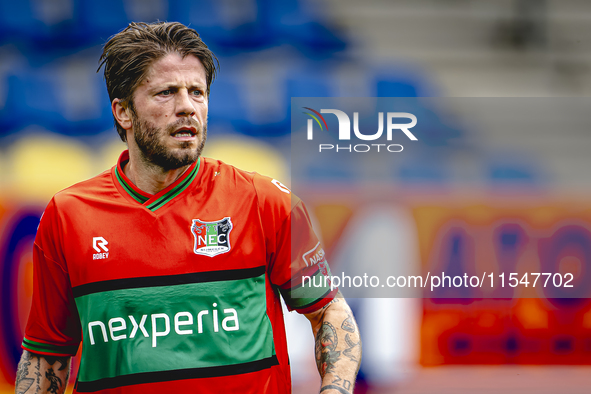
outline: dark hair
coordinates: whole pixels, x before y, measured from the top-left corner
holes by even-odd
[[[120,99],[123,105],[127,105],[134,111],[132,99],[134,91],[146,75],[150,66],[170,53],[179,53],[183,58],[189,55],[193,55],[199,59],[205,68],[207,87],[206,95],[209,96],[210,87],[219,68],[219,61],[203,41],[195,30],[177,22],[136,23],[132,21],[127,28],[111,37],[104,47],[97,72],[104,66],[104,75],[111,103],[116,98]],[[116,128],[122,140],[126,142],[126,132],[115,119]]]

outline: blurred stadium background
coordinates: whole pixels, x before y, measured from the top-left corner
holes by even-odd
[[[257,171],[290,184],[290,97],[358,96],[363,97],[583,97],[591,94],[591,3],[584,0],[297,0],[87,0],[0,0],[0,393],[12,392],[23,329],[29,310],[32,285],[31,247],[40,215],[51,196],[59,190],[111,167],[125,147],[115,132],[102,76],[95,73],[103,42],[132,21],[176,20],[193,26],[221,60],[221,74],[212,87],[206,154],[245,169]],[[591,266],[591,133],[587,116],[569,119],[579,127],[560,128],[526,127],[531,118],[505,121],[512,127],[491,129],[492,117],[477,113],[463,127],[440,139],[435,133],[413,163],[395,170],[391,183],[399,190],[389,202],[366,203],[355,198],[354,185],[349,198],[327,181],[322,194],[308,201],[332,266],[338,266],[344,257],[360,255],[359,228],[382,218],[380,230],[390,240],[389,249],[373,249],[377,256],[395,256],[426,267],[447,244],[452,249],[449,262],[491,258],[500,267],[512,267],[523,262],[584,274]],[[543,297],[499,300],[366,299],[350,300],[362,329],[365,353],[357,393],[557,393],[587,393],[591,380],[591,304],[588,299],[558,300]],[[310,393],[318,386],[311,335],[304,318],[288,314],[295,393]],[[338,182],[352,180],[352,174],[344,174]]]

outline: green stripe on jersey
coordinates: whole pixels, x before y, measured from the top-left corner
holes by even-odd
[[[119,172],[118,167],[115,167],[115,172],[117,179],[125,191],[133,198],[137,201],[143,204],[144,203],[150,199],[146,197],[135,191],[132,186],[129,185],[124,179]]]
[[[271,323],[266,313],[265,273],[258,276],[244,279],[120,289],[93,293],[77,297],[76,301],[83,329],[83,351],[78,378],[80,382],[90,382],[135,374],[191,369],[224,367],[231,365],[251,363],[271,358],[275,355]]]
[[[77,351],[79,345],[67,345],[65,346],[48,344],[30,340],[25,337],[22,342],[22,346],[34,353],[37,352],[45,353],[62,354],[74,355]]]
[[[302,284],[290,288],[284,289],[280,288],[280,291],[286,303],[293,309],[300,309],[314,303],[323,298],[331,291],[329,277],[324,276],[319,269],[315,273],[308,276],[303,276]]]
[[[147,208],[151,210],[151,211],[155,211],[160,208],[173,199],[188,187],[192,182],[195,178],[199,170],[200,166],[200,158],[199,156],[197,164],[186,178],[175,187],[168,192],[167,193],[148,205]]]

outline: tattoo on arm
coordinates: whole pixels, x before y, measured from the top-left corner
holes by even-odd
[[[342,393],[349,394],[352,387],[352,383],[348,380],[346,380],[342,379],[339,375],[334,375],[336,379],[332,380],[332,381],[330,385],[323,386],[321,390],[320,389],[321,392],[326,390],[333,389],[334,389]]]
[[[45,356],[45,358],[49,365],[54,365],[56,361],[60,363],[61,365],[59,369],[58,367],[58,371],[61,371],[65,369],[68,365],[68,357],[50,356]]]
[[[335,379],[331,382],[334,384],[340,385],[339,384],[341,383],[342,379],[339,377],[341,376],[335,375]]]
[[[347,390],[339,386],[335,385],[328,385],[321,388],[320,392],[327,390],[333,389],[338,391],[343,394],[350,394],[350,391]],[[347,381],[345,382],[349,382],[349,383],[351,382]]]
[[[347,318],[342,322],[341,327],[344,330],[348,332],[345,336],[345,341],[349,347],[343,351],[343,355],[350,359],[352,361],[356,362],[358,361],[354,354],[352,353],[352,349],[359,345],[359,341],[355,342],[351,337],[350,332],[352,334],[356,332],[356,328],[354,320],[352,315],[349,312]]]
[[[349,347],[343,351],[343,355],[350,359],[352,361],[356,362],[358,361],[354,354],[352,354],[352,349],[359,345],[359,342],[354,342],[351,338],[349,334],[346,334],[345,339],[345,341]]]
[[[330,390],[344,394],[352,394],[356,375],[358,371],[361,358],[361,341],[357,325],[350,309],[346,304],[338,306],[323,314],[321,326],[316,333],[315,344],[315,356],[319,372],[322,379],[322,385],[321,392]],[[340,328],[337,321],[341,321]],[[332,302],[338,302],[337,298]],[[332,304],[328,303],[325,308]]]
[[[353,333],[355,332],[355,326],[353,318],[351,314],[348,314],[348,316],[342,323],[341,328],[348,332]]]
[[[36,357],[36,360],[37,362],[35,366],[36,373],[35,371],[36,378],[36,382],[37,386],[36,389],[37,391],[35,392],[40,392],[41,388],[41,378],[40,367],[41,361],[40,357]]]
[[[50,381],[50,386],[47,391],[53,394],[57,394],[60,387],[62,387],[63,383],[59,377],[54,372],[53,368],[51,368],[46,371],[45,376]],[[68,367],[68,357],[46,356],[45,358],[49,365],[53,366],[56,362],[60,362],[60,366],[57,371],[62,371]],[[65,379],[65,383],[67,383],[69,376],[69,368]]]
[[[34,377],[29,377],[29,371],[28,369],[31,364],[32,356],[30,352],[25,352],[22,357],[17,372],[17,376],[15,386],[15,394],[23,394],[32,386],[35,381]]]
[[[25,351],[18,366],[17,375],[15,386],[15,394],[24,394],[32,390],[36,393],[40,393],[44,385],[49,383],[49,387],[47,388],[46,392],[54,394],[63,393],[69,378],[69,357],[49,356],[41,356]],[[56,364],[59,361],[59,368],[55,370],[52,366]],[[60,373],[56,374],[56,371],[65,371]],[[33,384],[37,385],[33,389]],[[63,380],[65,372],[65,380]]]
[[[324,321],[316,336],[315,345],[315,352],[317,367],[322,378],[328,373],[333,372],[335,363],[340,359],[341,352],[336,350],[338,342],[337,332],[332,324]]]
[[[56,375],[52,368],[49,368],[45,373],[46,378],[49,380],[50,386],[47,391],[53,394],[57,394],[59,389],[62,385],[62,383],[61,379],[57,376]]]

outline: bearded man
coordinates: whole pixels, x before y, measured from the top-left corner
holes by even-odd
[[[128,146],[112,169],[57,193],[45,209],[34,244],[34,291],[32,307],[22,346],[24,350],[17,375],[16,393],[65,392],[71,358],[83,344],[75,392],[124,393],[291,393],[290,369],[280,295],[288,307],[309,318],[316,341],[315,352],[324,394],[352,393],[362,352],[358,329],[347,304],[330,282],[330,273],[304,204],[277,180],[240,170],[216,160],[200,156],[207,137],[208,97],[217,69],[217,60],[195,31],[179,23],[134,23],[107,41],[101,59],[117,132]]]

